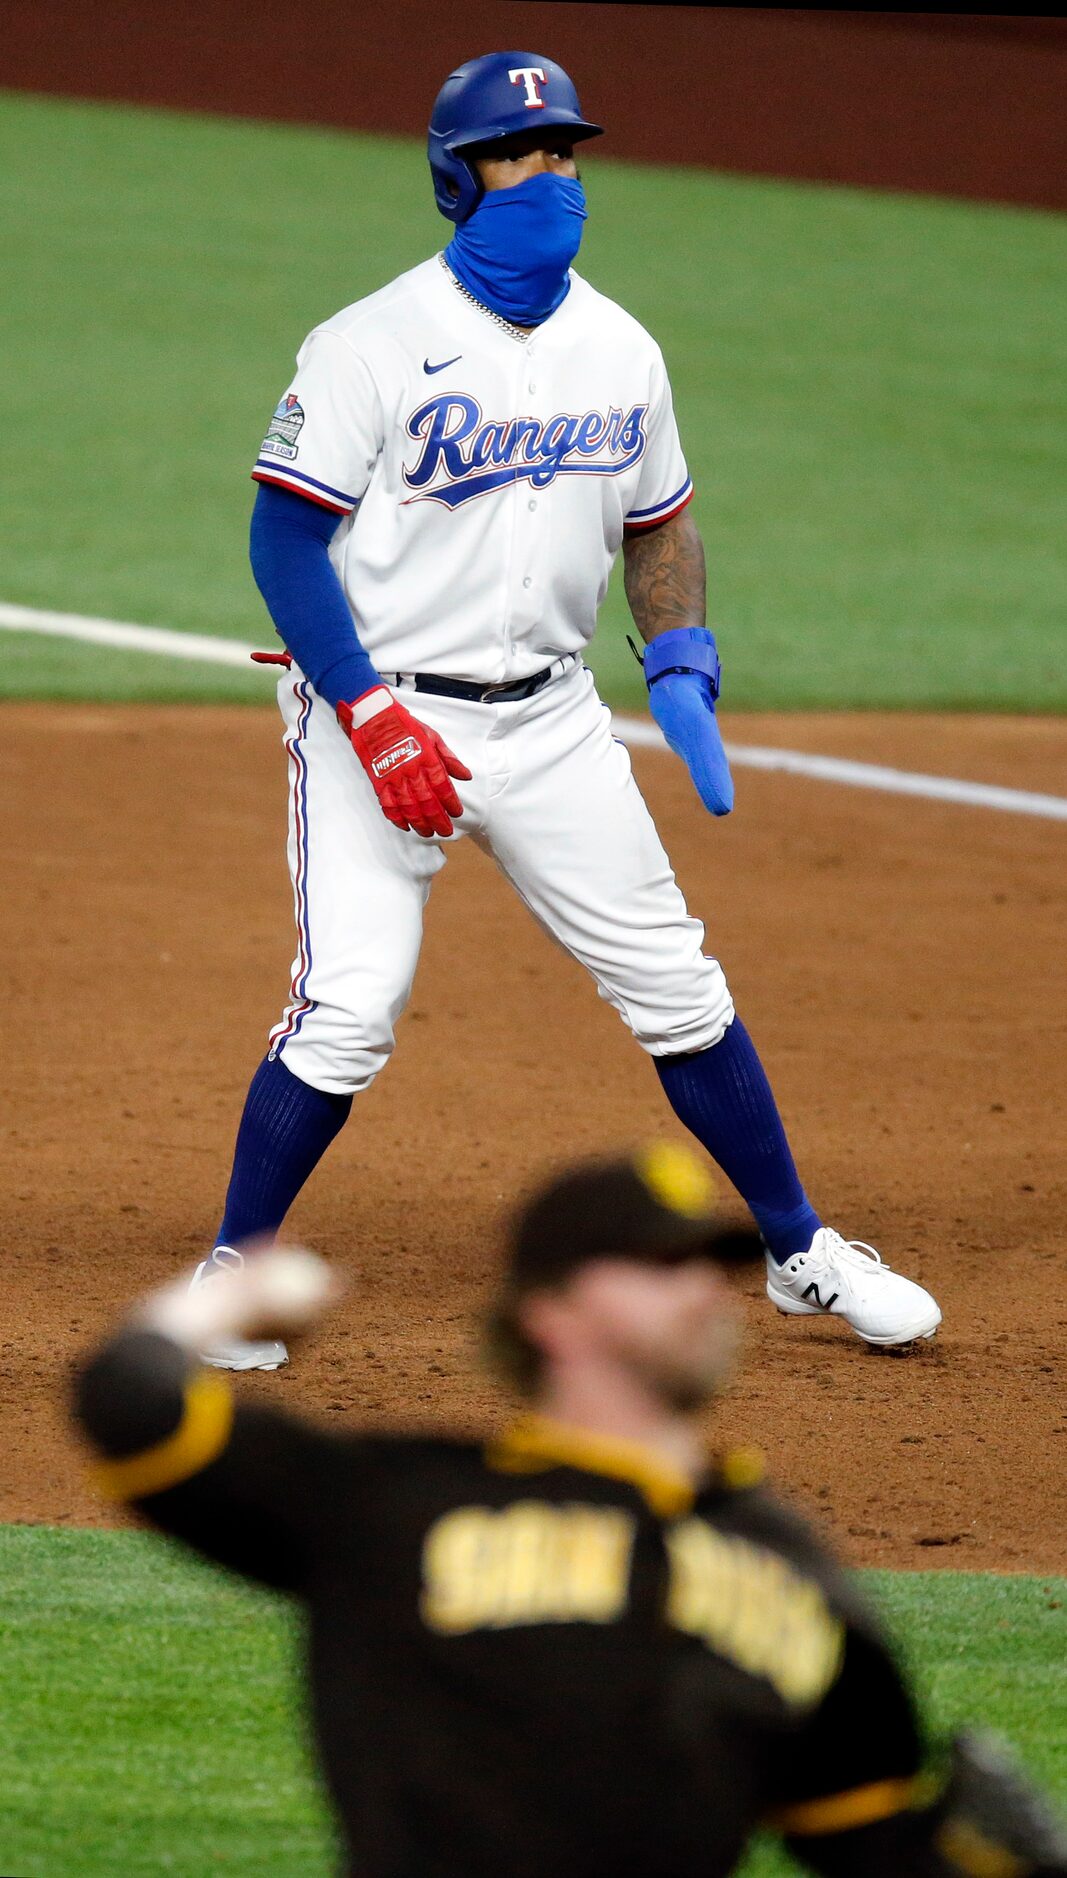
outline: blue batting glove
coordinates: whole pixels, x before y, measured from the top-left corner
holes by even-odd
[[[684,761],[704,806],[717,817],[730,813],[734,802],[734,787],[715,714],[715,703],[719,693],[720,666],[713,634],[706,628],[680,628],[658,636],[644,649],[643,668],[649,690],[650,709],[670,748]]]

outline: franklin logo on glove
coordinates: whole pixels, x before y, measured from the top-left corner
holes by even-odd
[[[372,768],[375,776],[382,776],[398,766],[422,754],[422,747],[413,737],[409,737],[373,760]]]

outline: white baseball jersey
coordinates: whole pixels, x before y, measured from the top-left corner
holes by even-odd
[[[299,352],[297,375],[279,405],[252,474],[256,479],[287,487],[347,517],[329,548],[364,648],[385,674],[423,672],[492,683],[523,679],[562,655],[580,653],[591,637],[624,529],[660,524],[682,508],[692,495],[660,349],[635,319],[572,272],[570,293],[550,319],[527,335],[477,305],[437,255],[313,330]]]
[[[656,525],[680,510],[692,495],[660,350],[635,320],[577,276],[558,311],[527,336],[477,305],[437,256],[315,330],[300,351],[296,379],[279,405],[253,473],[345,515],[329,549],[365,648],[417,718],[434,727],[473,773],[457,787],[464,807],[452,837],[427,839],[391,826],[334,712],[296,665],[278,684],[290,770],[289,859],[299,937],[288,1006],[271,1034],[271,1052],[310,1086],[345,1094],[366,1088],[389,1058],[419,954],[424,905],[450,845],[467,834],[495,859],[545,928],[586,968],[650,1055],[702,1050],[720,1039],[734,1012],[720,964],[702,953],[703,926],[691,916],[581,653],[590,638],[624,528]],[[468,701],[406,689],[394,674],[428,673],[492,684],[525,678],[550,665],[553,678],[525,701]]]

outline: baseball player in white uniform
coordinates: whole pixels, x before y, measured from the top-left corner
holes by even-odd
[[[453,842],[467,834],[492,856],[542,925],[585,967],[653,1061],[671,1106],[739,1189],[765,1237],[768,1296],[784,1313],[841,1315],[869,1344],[896,1346],[933,1335],[941,1314],[929,1293],[826,1225],[803,1192],[766,1076],[698,922],[689,912],[583,656],[620,547],[630,608],[643,641],[651,708],[712,814],[729,812],[733,790],[715,716],[720,664],[705,618],[704,559],[662,354],[640,324],[571,269],[587,212],[573,147],[600,130],[583,117],[571,79],[544,55],[508,51],[469,61],[448,78],[434,107],[428,147],[438,206],[456,227],[448,248],[313,330],[257,457],[251,564],[285,649],[279,691],[291,780],[289,850],[298,932],[290,998],[248,1092],[218,1244],[193,1283],[218,1282],[241,1261],[241,1243],[273,1233],[352,1107],[388,1060],[414,975],[429,889]],[[282,1343],[234,1340],[205,1353],[221,1368],[274,1368],[287,1359]]]

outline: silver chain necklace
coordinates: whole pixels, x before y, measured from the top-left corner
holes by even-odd
[[[441,252],[438,258],[452,285],[463,298],[482,315],[493,323],[512,339],[522,344],[526,344],[531,334],[517,327],[477,299],[455,275]]]

